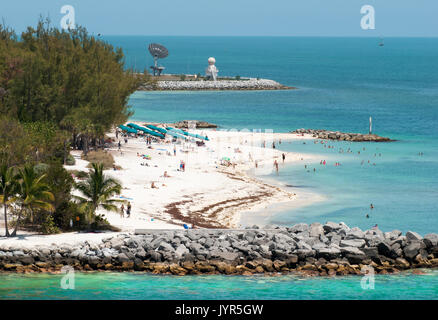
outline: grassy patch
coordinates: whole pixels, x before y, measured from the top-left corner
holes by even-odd
[[[90,151],[87,155],[87,156],[82,155],[82,159],[90,162],[90,164],[86,167],[91,167],[91,163],[102,163],[104,167],[104,169],[112,169],[114,164],[114,159],[112,155],[106,151],[98,150],[100,151]]]

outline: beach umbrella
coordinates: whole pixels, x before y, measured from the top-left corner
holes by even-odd
[[[127,127],[123,125],[120,125],[119,128],[124,131],[131,133],[137,133],[137,130],[133,129],[134,128]]]
[[[137,125],[132,123],[130,123],[126,125],[133,128],[134,128],[143,132],[150,135],[163,139],[166,137],[163,134],[153,131],[143,127]]]
[[[170,127],[166,127],[167,130],[177,132],[185,135],[188,136],[196,138],[203,140],[209,141],[209,138],[205,136],[202,136],[197,134],[193,134],[183,130]]]
[[[162,128],[157,127],[153,125],[147,125],[146,127],[159,132],[163,134],[166,134],[167,132],[167,130]]]

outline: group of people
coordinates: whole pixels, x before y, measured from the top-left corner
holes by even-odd
[[[145,137],[146,145],[151,145],[152,143],[152,137],[148,136]]]
[[[131,204],[132,203],[128,202],[126,210],[126,214],[129,219],[131,212]],[[124,204],[122,204],[120,210],[120,214],[123,219],[124,217],[125,212],[125,208]]]

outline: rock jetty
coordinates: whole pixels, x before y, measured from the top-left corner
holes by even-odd
[[[48,247],[25,248],[15,247],[0,247],[0,270],[16,272],[57,272],[66,264],[83,271],[100,270],[129,271],[144,271],[159,274],[185,275],[190,274],[218,274],[241,275],[285,273],[294,272],[301,274],[326,276],[336,275],[359,274],[364,266],[373,267],[376,273],[382,274],[393,273],[412,268],[438,268],[438,234],[428,234],[423,237],[417,233],[409,231],[404,235],[399,231],[383,232],[376,228],[364,231],[356,227],[351,229],[343,223],[326,222],[326,224],[314,223],[310,225],[302,223],[289,227],[267,227],[261,230],[255,226],[249,229],[239,230],[217,229],[161,230],[140,230],[133,234],[120,234],[103,240],[99,243],[84,242],[74,247],[68,244],[59,244]]]
[[[143,91],[163,91],[186,90],[280,90],[295,89],[297,88],[285,86],[273,80],[264,79],[248,78],[250,79],[232,80],[206,81],[202,80],[194,81],[196,80],[165,80],[157,81],[152,85],[144,86],[146,85],[141,86],[138,90]]]
[[[394,141],[389,138],[380,136],[373,134],[348,133],[346,133],[337,131],[333,131],[317,129],[297,129],[297,130],[290,132],[296,134],[310,134],[314,137],[320,139],[324,139],[344,141],[363,142],[387,142]]]
[[[196,128],[200,129],[209,128],[217,128],[218,126],[214,124],[206,122],[207,121],[189,120],[184,120],[171,124],[172,127],[184,129],[185,128],[187,129],[190,122],[194,122],[196,124]]]

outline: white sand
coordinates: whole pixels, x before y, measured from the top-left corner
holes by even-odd
[[[281,157],[281,145],[277,142],[295,139],[312,139],[310,135],[302,136],[287,133],[275,134],[256,134],[245,132],[228,132],[208,130],[192,130],[193,133],[207,134],[210,139],[205,146],[199,147],[192,141],[176,145],[177,155],[173,155],[174,143],[152,144],[153,149],[148,149],[143,138],[129,138],[127,145],[122,141],[122,153],[115,147],[108,150],[114,157],[117,166],[122,166],[121,170],[105,170],[106,174],[119,180],[123,184],[122,196],[131,202],[132,208],[131,218],[121,217],[119,213],[101,211],[112,225],[116,226],[124,232],[131,232],[135,229],[168,229],[183,228],[184,221],[190,225],[195,222],[196,227],[219,227],[236,228],[240,227],[241,213],[256,212],[260,213],[262,208],[279,203],[290,208],[309,204],[322,199],[318,196],[312,197],[307,194],[301,200],[299,191],[295,190],[291,192],[265,182],[259,178],[272,172],[274,160],[278,160],[280,173],[283,165]],[[17,242],[22,243],[45,244],[80,241],[99,241],[108,234],[65,233],[67,234],[45,236],[37,235],[27,236]],[[300,161],[315,162],[320,160],[319,156],[286,152],[286,162]],[[80,151],[72,151],[77,163],[73,166],[65,166],[69,170],[87,170],[88,162],[80,159]],[[236,163],[235,168],[221,165],[222,157],[229,157],[231,162]],[[169,204],[183,202],[170,207],[184,217],[182,219],[174,216],[169,212]],[[182,159],[186,164],[185,172],[179,171],[179,164]],[[0,238],[0,246],[14,240]],[[145,160],[136,153],[149,155],[151,159]],[[276,149],[272,149],[272,139],[275,139]],[[150,188],[153,180],[158,189]],[[171,177],[167,178],[163,177],[165,170]],[[255,159],[258,163],[258,170],[255,169]],[[260,147],[265,140],[266,148]],[[108,135],[115,138],[115,132]],[[141,166],[145,162],[149,166]],[[247,172],[251,170],[251,177]]]

